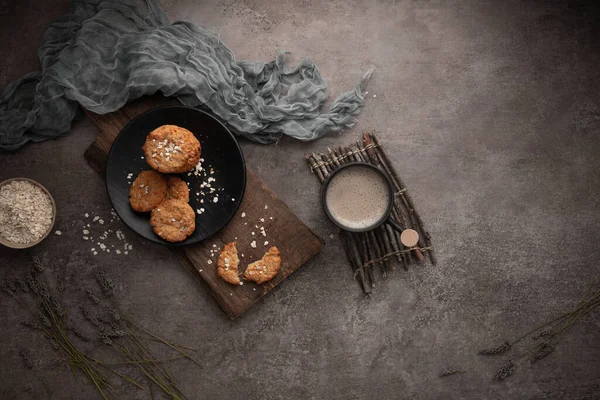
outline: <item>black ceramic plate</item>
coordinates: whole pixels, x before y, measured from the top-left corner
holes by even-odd
[[[176,106],[153,109],[137,117],[125,126],[114,141],[108,155],[106,169],[106,186],[109,197],[115,210],[123,222],[142,237],[155,242],[171,245],[185,245],[200,242],[222,229],[233,216],[239,207],[245,190],[246,180],[246,170],[243,154],[235,138],[225,126],[209,114],[196,109]],[[197,175],[190,173],[178,174],[190,187],[190,204],[196,214],[196,230],[184,242],[172,243],[163,240],[153,232],[149,222],[151,214],[135,212],[131,207],[129,201],[129,187],[140,172],[151,168],[145,161],[142,147],[148,133],[162,125],[176,125],[187,129],[194,133],[201,144],[202,171]]]

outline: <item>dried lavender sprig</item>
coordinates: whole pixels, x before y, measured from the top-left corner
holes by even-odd
[[[108,345],[112,345],[113,343],[111,339],[108,335],[100,335],[100,337],[102,340],[102,342]]]
[[[516,368],[516,365],[513,360],[508,360],[508,362],[501,367],[497,372],[494,377],[494,379],[499,380],[503,380],[513,374]]]
[[[547,343],[543,343],[540,349],[535,353],[533,355],[531,358],[531,362],[532,364],[540,360],[548,355],[554,351],[555,347],[551,344]]]
[[[39,279],[38,278],[39,288],[39,293],[41,297],[45,300],[49,302],[50,300],[50,293],[47,284],[44,282],[39,281]]]
[[[76,326],[74,326],[69,329],[74,333],[74,334],[82,340],[86,342],[91,340],[91,338]]]
[[[64,292],[65,288],[65,284],[64,283],[62,270],[58,269],[56,269],[56,286],[59,293],[60,293]]]
[[[17,349],[25,365],[28,369],[32,369],[33,368],[33,364],[31,360],[30,356],[26,349],[19,345],[17,345]]]
[[[442,371],[439,375],[439,377],[445,377],[458,374],[462,374],[466,372],[467,371],[462,370],[452,369]]]
[[[20,276],[17,276],[17,277],[15,281],[19,287],[23,292],[29,292],[30,290],[30,289],[26,283],[24,282]]]
[[[3,281],[4,282],[0,283],[0,287],[1,287],[3,291],[5,291],[8,295],[13,296],[14,296],[15,292],[9,288],[8,284],[7,283]]]
[[[59,345],[53,337],[49,335],[46,335],[46,336],[55,350],[59,350],[60,349]]]
[[[125,332],[123,330],[117,329],[118,330],[113,330],[113,331],[106,334],[106,336],[113,338],[121,337],[125,336]]]
[[[479,353],[481,355],[496,355],[504,353],[509,350],[512,346],[510,342],[506,341],[504,343],[496,347],[480,350]]]
[[[97,269],[95,272],[95,277],[97,282],[101,288],[105,296],[109,297],[113,294],[114,290],[114,285],[111,278],[109,277],[103,269]]]
[[[39,294],[40,290],[40,284],[38,280],[34,275],[32,271],[31,271],[26,274],[27,282],[30,288],[35,294]]]
[[[51,327],[51,325],[50,321],[45,314],[40,311],[39,313],[38,311],[38,315],[40,319],[45,326],[49,328]]]
[[[87,296],[93,303],[97,304],[101,301],[100,300],[89,288],[86,288],[85,291]]]
[[[63,313],[63,309],[59,302],[58,301],[54,296],[51,296],[50,299],[50,303],[55,311],[57,312],[55,313],[61,314]]]
[[[37,330],[41,330],[43,328],[38,324],[33,322],[27,321],[21,321],[20,324],[29,328]]]
[[[15,292],[17,291],[17,287],[14,282],[6,278],[5,277],[5,281],[7,286],[11,291]]]
[[[42,262],[40,258],[36,256],[34,256],[32,257],[34,269],[38,272],[43,272],[44,270],[44,268]]]
[[[85,318],[96,327],[99,332],[103,332],[104,330],[104,325],[101,324],[91,313],[85,306],[81,305],[80,304],[80,308]]]
[[[121,328],[121,324],[112,320],[111,319],[110,324],[111,328],[114,330],[120,330]]]
[[[545,329],[536,334],[537,335],[532,336],[532,339],[535,340],[539,339],[543,337],[547,337],[551,335],[552,334],[552,330],[550,329]]]
[[[118,321],[120,320],[120,316],[115,308],[109,307],[107,307],[109,314],[114,321]]]

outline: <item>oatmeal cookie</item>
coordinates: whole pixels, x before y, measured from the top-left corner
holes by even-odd
[[[174,125],[163,125],[150,133],[147,137],[145,143],[142,148],[145,154],[146,162],[155,170],[165,173],[183,173],[191,170],[197,165],[200,158],[201,146],[194,134],[188,130]]]
[[[187,184],[181,178],[174,176],[167,176],[167,194],[166,199],[176,199],[184,201],[189,203],[189,189]]]
[[[262,259],[250,264],[245,271],[244,276],[247,280],[255,281],[256,283],[261,284],[273,279],[278,273],[280,269],[280,261],[281,263],[280,254],[278,248],[273,246],[265,254]]]
[[[231,284],[238,285],[240,284],[240,278],[238,272],[239,259],[237,254],[236,243],[232,242],[225,245],[222,249],[217,261],[217,271],[219,276],[225,281]]]
[[[141,172],[136,178],[130,188],[129,193],[129,198],[131,206],[135,211],[144,212],[148,212],[161,203],[165,199],[167,192],[167,182],[164,176],[158,172],[151,170],[147,170]]]
[[[171,242],[179,242],[184,240],[195,231],[195,215],[193,209],[185,202],[181,200],[171,199],[163,202],[152,210],[150,223],[155,233],[164,240]]]

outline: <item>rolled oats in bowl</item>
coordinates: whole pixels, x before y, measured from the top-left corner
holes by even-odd
[[[52,228],[55,217],[55,204],[50,194],[43,186],[36,182],[25,178],[16,178],[0,183],[0,243],[12,248],[24,248],[32,246],[38,243],[46,237]]]

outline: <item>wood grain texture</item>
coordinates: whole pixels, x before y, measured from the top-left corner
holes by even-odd
[[[286,205],[277,196],[251,169],[247,169],[247,182],[245,196],[237,213],[225,228],[212,237],[201,243],[174,249],[182,265],[205,282],[214,298],[231,319],[236,318],[320,251],[323,241],[298,219]],[[177,100],[160,96],[144,97],[128,104],[119,110],[110,114],[102,115],[86,112],[102,132],[85,152],[85,157],[93,168],[103,175],[107,155],[113,141],[123,127],[132,119],[150,109],[163,106],[179,104]],[[235,286],[222,281],[217,274],[216,260],[219,253],[213,250],[220,249],[226,242],[236,241],[240,260],[240,272],[243,272],[248,264],[262,257],[271,245],[277,246],[280,250],[282,261],[280,273],[271,281],[261,285],[245,281],[243,285]],[[262,236],[260,227],[264,227],[267,236]],[[251,245],[254,240],[256,247]]]

